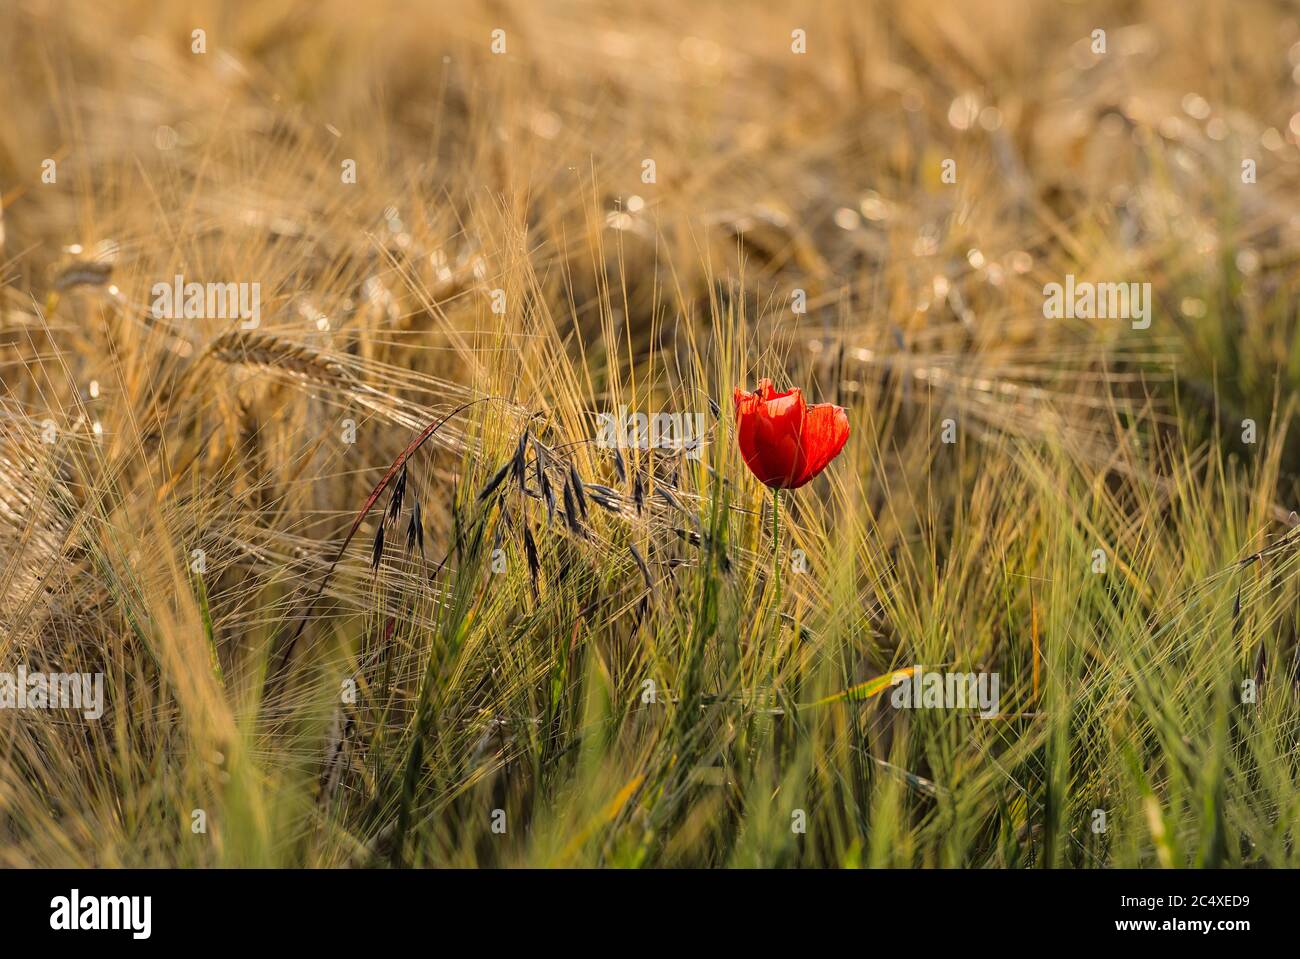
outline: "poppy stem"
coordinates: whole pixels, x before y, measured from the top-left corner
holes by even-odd
[[[780,628],[781,606],[781,568],[782,564],[780,552],[780,519],[781,489],[773,487],[773,508],[772,531],[774,560],[775,594],[775,602],[778,632]]]

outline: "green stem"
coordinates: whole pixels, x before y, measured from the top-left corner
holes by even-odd
[[[781,620],[781,573],[782,561],[780,551],[780,512],[781,490],[773,487],[773,514],[772,527],[773,549],[775,560],[774,568],[775,584],[775,600],[777,627],[779,632]]]

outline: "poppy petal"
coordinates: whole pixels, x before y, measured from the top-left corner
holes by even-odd
[[[849,433],[849,426],[846,409],[831,404],[818,404],[807,408],[803,421],[800,437],[801,455],[801,471],[794,479],[791,488],[796,488],[807,483],[817,476],[839,453],[846,443]]]
[[[785,487],[797,476],[803,466],[799,438],[806,406],[798,389],[777,395],[771,388],[770,381],[762,381],[756,394],[736,395],[737,419],[737,441],[746,464],[761,482],[768,486]],[[762,399],[761,394],[773,396],[771,400]]]

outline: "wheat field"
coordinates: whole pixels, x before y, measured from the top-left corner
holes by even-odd
[[[1300,379],[1300,21],[1289,3],[912,0],[717,3],[472,0],[460,3],[0,1],[0,669],[101,675],[103,712],[0,708],[0,866],[1060,867],[1297,866],[1300,549],[1295,391]],[[775,538],[771,498],[737,454],[732,396],[764,377],[848,409],[849,443],[818,479],[785,497]],[[894,679],[915,668],[999,677],[995,714],[894,705]],[[1149,320],[1047,316],[1044,287],[1066,280],[1148,285]],[[601,443],[601,417],[627,412],[703,423],[700,452]],[[208,299],[160,311],[158,290],[176,281],[257,289],[257,317]]]

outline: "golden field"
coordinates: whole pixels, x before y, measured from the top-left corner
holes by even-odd
[[[0,866],[1294,866],[1297,862],[1297,445],[1294,432],[1300,196],[1300,22],[1286,3],[953,2],[268,2],[241,4],[0,0],[0,669],[103,674],[104,714],[0,708]],[[786,497],[776,550],[768,496],[736,454],[731,393],[765,377],[848,409],[849,445],[817,480]],[[891,706],[890,678],[913,667],[1000,676],[998,715]],[[1064,280],[1149,284],[1150,322],[1045,316],[1044,287]],[[702,456],[599,444],[598,417],[624,410],[698,417],[707,424]],[[156,308],[173,279],[258,289],[258,320],[226,310]]]

